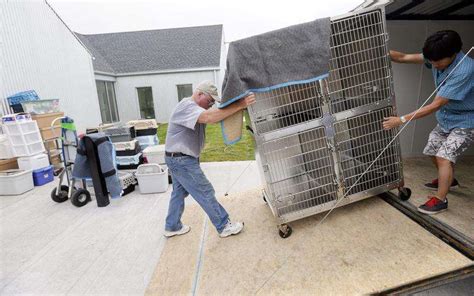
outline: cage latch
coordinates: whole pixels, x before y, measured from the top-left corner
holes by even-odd
[[[336,151],[336,147],[330,142],[328,140],[327,145],[328,150],[332,151],[330,152],[334,152]]]

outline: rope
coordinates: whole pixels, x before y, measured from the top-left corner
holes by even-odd
[[[243,174],[248,168],[252,163],[252,161],[249,161],[249,163],[246,167],[241,173],[234,181],[231,185],[226,191],[224,195],[224,196],[228,196],[228,193],[230,190],[234,185],[240,178]]]

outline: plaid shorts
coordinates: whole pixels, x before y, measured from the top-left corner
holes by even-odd
[[[474,140],[474,128],[456,128],[450,131],[446,131],[442,129],[438,124],[432,131],[429,136],[428,142],[423,152],[425,155],[441,157],[450,161],[453,163],[456,163],[456,159],[464,152],[465,152],[470,145]]]

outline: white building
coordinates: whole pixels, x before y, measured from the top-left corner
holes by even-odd
[[[425,39],[436,31],[451,29],[459,33],[463,42],[463,50],[465,54],[474,44],[474,2],[463,0],[367,0],[354,10],[381,4],[385,4],[386,15],[390,49],[408,53],[417,53],[421,52]],[[423,65],[412,65],[392,63],[397,109],[398,114],[406,114],[415,110],[428,98],[435,88],[434,81],[430,70]],[[412,122],[401,135],[401,147],[404,156],[421,156],[427,141],[429,133],[436,124],[436,117],[432,115]],[[466,153],[474,156],[474,146]],[[474,58],[474,51],[469,55]]]
[[[173,109],[182,98],[190,96],[195,85],[204,80],[212,80],[219,88],[223,78],[223,69],[225,61],[225,51],[223,31],[222,25],[142,31],[87,35],[76,34],[94,55],[93,63],[98,92],[102,118],[103,122],[127,121],[132,119],[149,118],[155,118],[160,122],[167,122]]]
[[[79,130],[84,131],[86,127],[97,126],[101,121],[91,55],[89,51],[45,1],[12,1],[0,0],[0,76],[0,94],[1,100],[0,114],[6,114],[11,112],[5,98],[19,92],[29,90],[35,90],[41,99],[59,99],[61,109],[75,120]]]

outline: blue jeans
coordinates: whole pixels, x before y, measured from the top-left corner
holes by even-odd
[[[165,156],[165,160],[172,177],[173,185],[173,190],[171,196],[165,227],[166,231],[177,231],[182,228],[181,217],[183,213],[185,205],[184,198],[190,194],[194,198],[207,214],[213,224],[219,233],[222,232],[229,218],[228,214],[215,197],[215,192],[213,187],[204,174],[200,166],[198,159],[190,156],[174,157]]]

